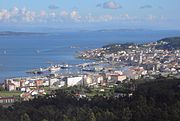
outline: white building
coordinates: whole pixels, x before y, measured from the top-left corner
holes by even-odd
[[[43,82],[43,86],[49,86],[49,82],[51,81],[48,80],[44,80]]]
[[[60,80],[56,78],[55,78],[51,79],[49,81],[49,86],[54,86],[52,85]]]
[[[67,85],[68,87],[76,85],[78,85],[82,84],[83,80],[83,77],[68,77],[67,80]]]

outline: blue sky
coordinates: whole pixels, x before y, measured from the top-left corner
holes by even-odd
[[[177,11],[180,11],[180,0],[0,0],[0,24],[1,28],[8,26],[10,27],[15,26],[29,26],[33,27],[40,26],[52,27],[63,28],[83,28],[87,29],[98,28],[113,28],[117,29],[124,28],[130,28],[159,29],[180,29],[180,13]]]

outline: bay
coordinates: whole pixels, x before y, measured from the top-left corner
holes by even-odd
[[[45,67],[49,66],[51,64],[59,64],[63,63],[74,64],[78,64],[84,61],[76,58],[75,57],[76,53],[80,51],[100,47],[107,44],[132,42],[135,43],[144,43],[158,40],[163,38],[168,37],[180,36],[180,30],[158,30],[154,31],[150,30],[145,30],[147,31],[141,30],[143,31],[104,31],[106,32],[98,31],[68,32],[48,33],[44,34],[26,35],[12,35],[0,36],[0,82],[3,82],[4,79],[14,77],[27,76],[25,72],[28,70],[36,68]]]

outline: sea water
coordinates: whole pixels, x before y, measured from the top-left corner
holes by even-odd
[[[71,32],[49,33],[42,34],[38,34],[10,35],[6,35],[0,36],[0,82],[7,78],[16,77],[27,76],[25,72],[32,69],[37,68],[50,66],[52,64],[64,64],[62,63],[71,64],[76,64],[83,63],[84,61],[75,57],[79,51],[91,49],[101,47],[104,45],[115,43],[124,43],[128,42],[139,43],[144,43],[158,40],[163,38],[168,37],[180,36],[180,31],[154,31],[151,30],[147,31],[97,31]]]

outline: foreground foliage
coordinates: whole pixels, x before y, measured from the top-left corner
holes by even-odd
[[[132,97],[123,97],[117,98],[111,97],[95,96],[91,99],[83,98],[78,99],[66,91],[61,89],[56,91],[54,96],[41,97],[28,102],[24,102],[16,104],[14,106],[7,109],[1,108],[0,111],[0,120],[5,121],[180,121],[180,80],[164,80],[160,79],[162,80],[157,80],[152,82],[148,82],[143,84],[139,84],[136,89]]]

